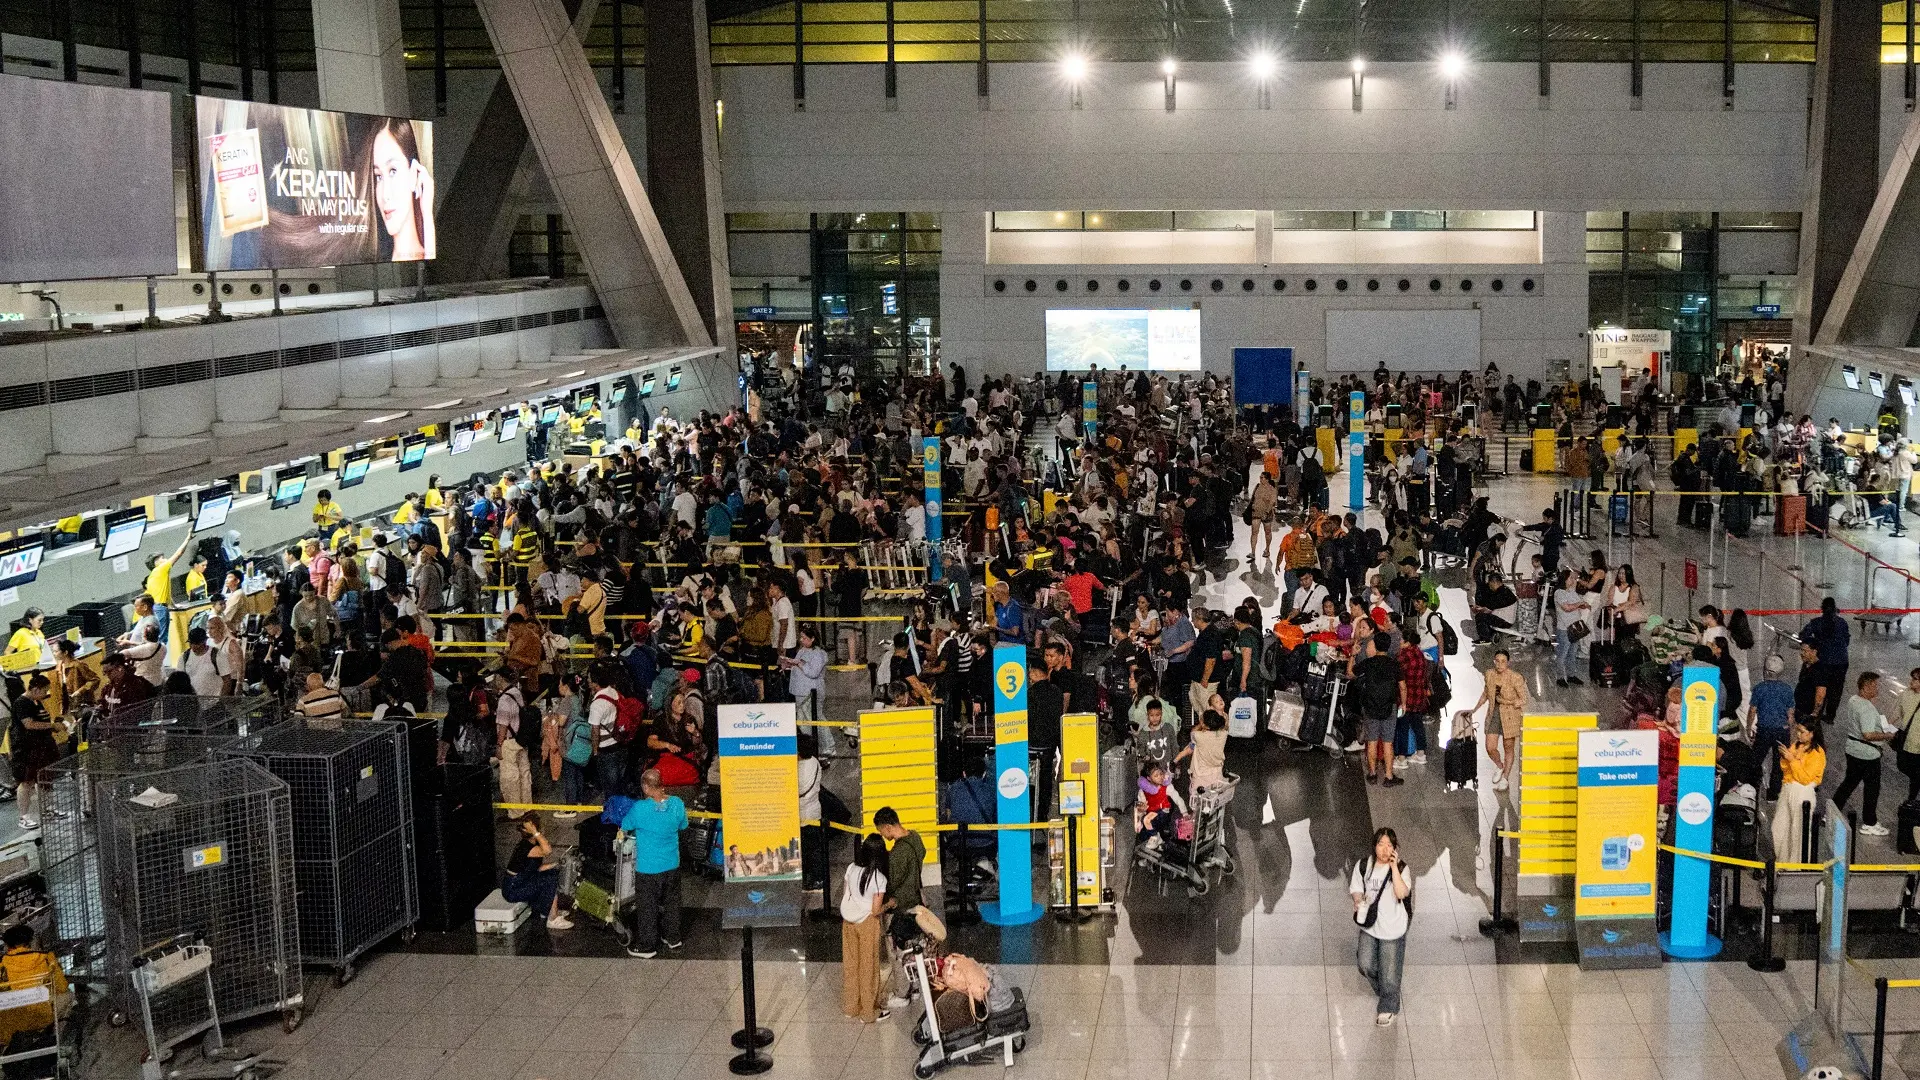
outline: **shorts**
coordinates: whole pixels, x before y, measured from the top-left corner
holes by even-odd
[[[1500,710],[1496,705],[1489,708],[1482,732],[1483,736],[1489,738],[1507,736]],[[1517,736],[1517,731],[1512,735]]]
[[[1365,719],[1363,739],[1368,742],[1393,742],[1396,734],[1397,718],[1390,715],[1384,718],[1369,716]]]

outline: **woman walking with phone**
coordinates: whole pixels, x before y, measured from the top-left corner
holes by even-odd
[[[1357,967],[1368,981],[1377,996],[1377,1026],[1391,1026],[1400,1010],[1400,987],[1411,908],[1412,881],[1399,855],[1395,830],[1383,826],[1375,831],[1371,856],[1355,865],[1350,882],[1355,924],[1358,928]]]

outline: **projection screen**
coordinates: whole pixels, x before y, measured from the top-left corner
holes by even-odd
[[[173,274],[179,270],[175,218],[169,94],[162,92],[120,89],[0,74],[0,236],[0,282],[28,282]]]
[[[1423,310],[1405,311],[1338,309],[1326,311],[1326,369],[1337,372],[1359,371],[1370,372],[1383,363],[1393,371],[1444,372],[1453,373],[1480,368],[1481,312],[1477,310]]]

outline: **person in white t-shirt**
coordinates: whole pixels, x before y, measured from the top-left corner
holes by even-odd
[[[179,670],[184,671],[192,683],[195,695],[202,697],[221,697],[223,683],[216,654],[208,645],[208,633],[204,627],[195,627],[188,633],[188,646],[180,661]]]
[[[1393,1023],[1401,1007],[1400,986],[1410,914],[1410,899],[1413,887],[1410,873],[1398,854],[1397,837],[1393,829],[1384,827],[1375,830],[1371,857],[1356,864],[1349,881],[1354,905],[1354,918],[1358,931],[1357,964],[1360,973],[1368,980],[1377,997],[1376,1025],[1384,1027]]]
[[[926,539],[926,528],[927,520],[924,499],[919,493],[909,492],[906,497],[908,505],[901,511],[902,538],[909,541],[922,541]]]
[[[885,840],[877,833],[869,833],[857,849],[854,862],[846,868],[840,910],[843,920],[843,1013],[866,1024],[887,1018],[889,1011],[878,1006],[888,968],[882,964],[883,910],[886,900],[887,876],[890,854]]]
[[[776,579],[767,584],[771,612],[774,624],[771,639],[773,644],[783,655],[788,654],[798,646],[798,627],[793,602],[786,594],[784,585]]]

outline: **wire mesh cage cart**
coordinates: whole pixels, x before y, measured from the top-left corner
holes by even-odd
[[[299,896],[301,953],[307,962],[334,968],[342,985],[353,977],[357,957],[397,932],[411,938],[419,913],[408,735],[404,724],[382,721],[345,720],[323,728],[292,719],[230,743],[220,753],[254,760],[290,787],[295,834],[294,870]]]
[[[286,784],[256,763],[244,760],[215,760],[164,771],[124,777],[99,785],[95,794],[101,888],[106,914],[106,963],[113,972],[126,973],[111,982],[115,1011],[122,1017],[141,1013],[131,973],[148,945],[184,934],[196,935],[218,959],[211,969],[219,1019],[230,1021],[278,1011],[289,1031],[299,1022],[303,999],[293,861],[293,804]],[[205,1032],[212,1022],[205,1001],[183,994],[173,999],[147,1002],[156,1044],[170,1047]]]
[[[53,908],[53,948],[67,958],[67,972],[77,979],[103,983],[123,979],[126,973],[108,969],[104,944],[107,924],[96,845],[98,788],[113,781],[211,760],[213,749],[232,740],[232,735],[193,734],[165,726],[108,734],[90,744],[86,751],[62,759],[45,769],[40,784],[42,871]]]
[[[239,697],[199,697],[187,695],[160,695],[143,701],[122,706],[105,713],[97,723],[96,732],[104,736],[132,729],[164,728],[186,733],[213,735],[244,736],[278,722],[283,715],[280,702],[266,695]]]

